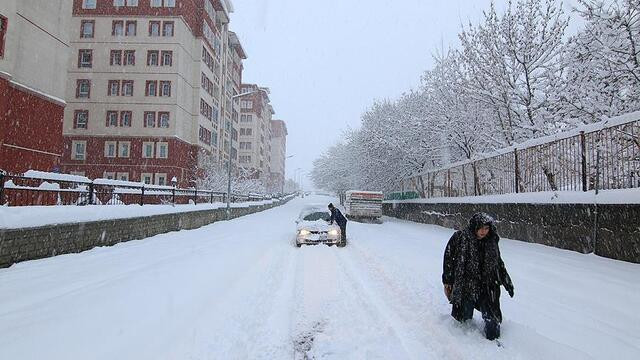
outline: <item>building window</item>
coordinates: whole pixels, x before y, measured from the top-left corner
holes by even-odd
[[[217,124],[218,121],[219,113],[218,109],[214,106],[212,108],[212,121]]]
[[[129,173],[127,172],[118,172],[117,175],[117,179],[121,181],[129,181]]]
[[[141,182],[145,183],[146,184],[151,184],[152,182],[153,174],[149,173],[142,173],[141,176]]]
[[[160,81],[160,96],[163,97],[170,97],[171,95],[171,82],[169,81]]]
[[[145,96],[157,96],[157,81],[146,81]]]
[[[151,50],[147,52],[147,65],[150,66],[158,66],[159,64],[159,51]]]
[[[153,158],[154,156],[154,149],[155,145],[154,142],[143,142],[143,145],[142,150],[143,148],[142,154],[142,158]]]
[[[80,49],[78,55],[78,67],[81,68],[91,68],[92,66],[92,50],[90,49]]]
[[[125,50],[124,53],[124,64],[125,66],[129,65],[134,66],[135,64],[135,50]]]
[[[103,178],[109,180],[115,180],[116,173],[114,172],[110,172],[107,171],[103,172]]]
[[[94,36],[95,21],[93,20],[82,20],[81,23],[81,28],[80,37],[83,38],[93,38]]]
[[[152,128],[155,127],[156,113],[154,112],[144,112],[144,127],[148,127]]]
[[[209,120],[211,121],[212,119],[212,107],[203,99],[201,99],[200,104],[200,108],[201,114]]]
[[[84,9],[96,9],[96,0],[83,0],[82,7]]]
[[[110,65],[114,66],[115,65],[119,66],[122,65],[122,51],[120,50],[111,50],[110,53]]]
[[[77,129],[87,129],[88,127],[88,110],[76,110],[74,113],[74,125],[73,127]]]
[[[149,36],[160,36],[161,21],[150,21],[149,24]]]
[[[162,54],[161,59],[162,60],[161,65],[164,66],[172,66],[172,51],[162,51],[161,54]]]
[[[90,95],[91,81],[87,79],[79,79],[77,81],[76,98],[90,98]]]
[[[104,156],[107,158],[115,158],[116,156],[116,142],[114,141],[105,141]]]
[[[161,158],[164,159],[168,158],[168,143],[164,142],[158,142],[156,146],[157,146],[156,153],[157,158]]]
[[[133,96],[133,90],[134,82],[131,80],[123,80],[122,83],[122,96]]]
[[[159,112],[158,115],[158,127],[163,128],[169,128],[169,116],[170,116],[169,112]]]
[[[72,141],[72,159],[75,160],[85,160],[86,156],[86,141]]]
[[[241,108],[244,109],[251,109],[253,106],[253,101],[249,100],[242,100],[241,103]]]
[[[133,7],[137,7],[138,5],[138,0],[127,0],[127,6]],[[127,175],[128,177],[128,174]]]
[[[118,80],[109,80],[108,83],[108,96],[119,96],[120,92],[120,81]]]
[[[120,7],[125,5],[125,0],[113,0],[113,6]]]
[[[120,20],[115,20],[113,21],[112,22],[112,36],[120,36],[124,35],[124,21]]]
[[[127,21],[126,24],[126,36],[136,36],[137,28],[137,21]]]
[[[175,0],[150,0],[150,6],[153,7],[163,7],[161,6],[168,7],[175,7]]]
[[[199,139],[206,144],[210,145],[211,143],[211,131],[201,126],[200,125],[199,132]]]
[[[126,141],[121,141],[117,144],[119,145],[119,149],[118,156],[122,158],[127,158],[129,157],[130,147],[130,142]]]
[[[118,112],[116,111],[107,111],[106,120],[106,124],[105,122],[106,127],[117,127],[118,125]]]
[[[155,175],[156,185],[160,185],[162,186],[166,185],[167,174],[165,173],[156,173]]]
[[[166,37],[170,37],[174,36],[174,22],[172,21],[164,21],[163,24],[162,35]]]
[[[120,115],[120,126],[123,127],[131,127],[132,121],[132,112],[130,111],[122,111]]]
[[[241,115],[240,120],[240,122],[248,122],[248,123],[252,122],[252,115]]]
[[[7,18],[0,15],[0,58],[4,58],[5,41],[7,32],[8,24],[8,20]]]

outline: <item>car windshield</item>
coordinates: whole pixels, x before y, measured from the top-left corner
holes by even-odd
[[[329,219],[329,214],[326,212],[315,212],[307,214],[303,217],[304,222],[305,221],[314,221],[321,220],[328,221]]]

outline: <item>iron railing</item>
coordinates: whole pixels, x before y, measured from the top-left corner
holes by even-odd
[[[101,179],[87,181],[78,179],[70,180],[65,180],[57,178],[32,177],[20,175],[9,175],[0,171],[0,205],[15,206],[52,205],[111,205],[136,204],[141,205],[164,204],[192,204],[226,202],[227,193],[223,192],[193,188],[188,189],[171,186],[166,186]],[[258,194],[247,194],[231,193],[231,202],[240,202],[270,200],[273,196]]]
[[[449,166],[415,175],[404,180],[401,185],[402,189],[394,197],[409,197],[406,193],[413,193],[422,198],[471,196],[548,191],[582,191],[636,188],[640,187],[640,112],[636,112],[547,137],[536,139],[508,148],[499,150],[490,155],[453,164]]]

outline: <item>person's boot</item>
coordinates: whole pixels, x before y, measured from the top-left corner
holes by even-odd
[[[487,339],[490,340],[494,340],[499,338],[500,336],[500,324],[493,320],[488,320],[490,321],[485,321],[485,334]]]

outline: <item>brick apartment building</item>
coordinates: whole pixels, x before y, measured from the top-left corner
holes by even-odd
[[[71,59],[68,63],[68,81],[66,89],[67,106],[64,112],[64,155],[62,161],[64,171],[96,178],[101,177],[166,185],[175,176],[180,186],[190,186],[203,154],[211,154],[218,162],[237,156],[237,149],[228,146],[237,143],[238,106],[233,96],[239,94],[245,53],[236,35],[229,30],[229,15],[233,10],[230,0],[74,0],[70,27]]]
[[[0,0],[0,169],[14,173],[19,173],[31,169],[54,171],[58,169],[63,151],[62,140],[63,113],[65,106],[65,92],[67,79],[66,68],[68,62],[70,44],[69,29],[71,18],[71,0]]]

